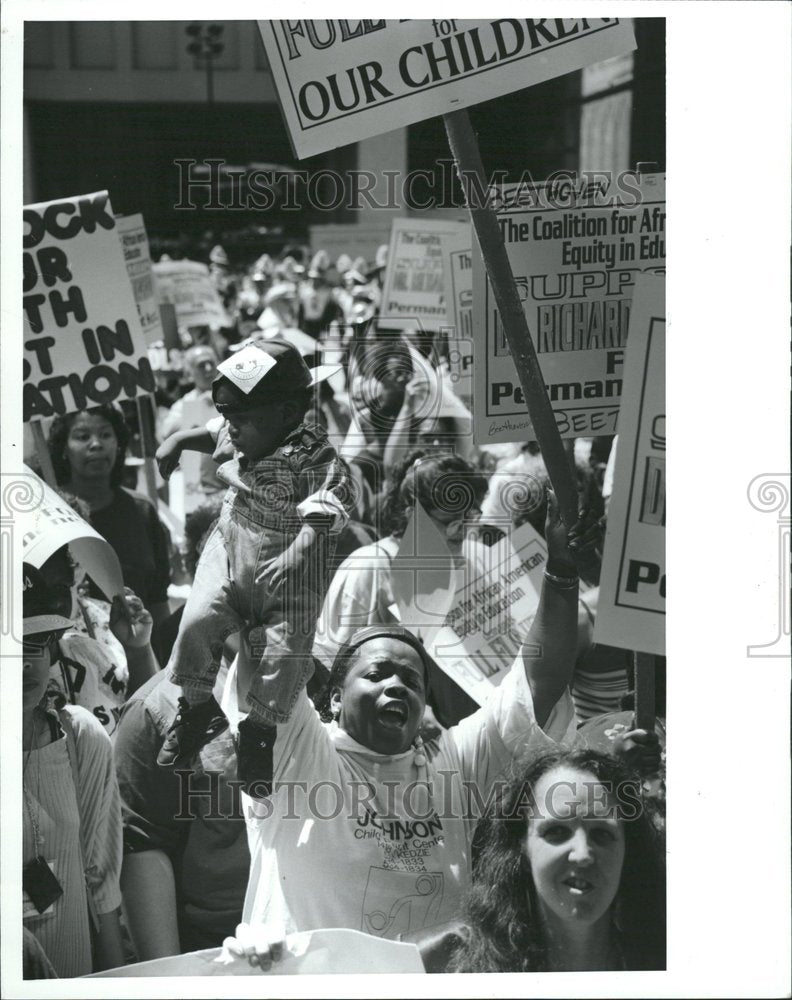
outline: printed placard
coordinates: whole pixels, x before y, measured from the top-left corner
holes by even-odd
[[[545,542],[527,522],[515,530],[487,552],[491,561],[485,572],[470,579],[457,591],[441,625],[426,631],[423,641],[438,666],[460,686],[472,699],[481,704],[493,687],[502,681],[526,640],[538,606],[547,554]]]
[[[141,214],[118,217],[117,223],[127,269],[147,346],[163,338],[163,331],[155,288],[148,239],[144,221]]]
[[[207,266],[199,262],[184,260],[180,261],[161,261],[153,265],[159,304],[174,305],[178,327],[184,330],[197,326],[208,326],[215,330],[229,325],[229,320]]]
[[[118,557],[110,544],[48,485],[29,468],[23,465],[24,472],[35,484],[35,497],[38,502],[28,504],[14,516],[22,537],[22,560],[38,569],[61,547],[68,544],[72,555],[110,601],[117,594],[124,594],[123,577]]]
[[[625,388],[614,473],[614,484],[609,508],[595,632],[595,641],[648,653],[664,655],[665,651],[665,319],[665,283],[662,277],[641,276],[636,283],[625,364]]]
[[[522,525],[492,547],[479,546],[480,561],[474,566],[466,562],[462,568],[456,565],[439,529],[418,503],[407,525],[390,576],[400,622],[420,638],[439,667],[479,704],[508,672],[526,639],[538,606],[547,556],[546,543],[529,523]]]
[[[23,263],[23,421],[54,416],[155,391],[155,380],[147,355],[145,339],[127,270],[118,229],[107,191],[24,206]]]
[[[382,329],[408,329],[421,328],[428,331],[436,331],[453,321],[448,305],[444,274],[444,253],[470,242],[470,226],[466,223],[438,220],[395,219],[392,226],[379,323]]]
[[[615,434],[624,379],[624,358],[635,280],[643,273],[656,274],[665,272],[665,175],[626,175],[611,179],[575,182],[568,180],[507,186],[498,195],[498,220],[560,435],[564,438]],[[476,355],[474,382],[475,439],[477,443],[522,442],[536,438],[482,259],[474,253],[474,332]]]
[[[472,250],[469,244],[464,248],[454,249],[444,242],[444,272],[447,306],[452,326],[449,330],[449,368],[455,390],[470,409],[473,393],[473,364],[474,356],[473,339],[473,271]]]
[[[528,19],[505,18],[496,20],[384,20],[287,20],[259,21],[259,28],[296,157],[303,158],[514,92],[636,48],[630,23],[614,18],[576,18]]]

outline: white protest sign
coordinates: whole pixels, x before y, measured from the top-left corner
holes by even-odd
[[[507,673],[526,639],[538,605],[546,559],[546,543],[530,524],[521,525],[493,547],[478,546],[481,559],[475,566],[466,561],[462,566],[454,560],[438,527],[417,502],[391,568],[391,583],[401,623],[419,637],[439,667],[479,704]],[[449,498],[463,504],[464,490],[449,491]],[[457,533],[453,525],[447,530]]]
[[[163,338],[163,332],[154,284],[148,239],[142,214],[118,217],[117,225],[128,273],[147,345],[150,345]]]
[[[665,283],[662,277],[642,276],[636,282],[624,371],[625,393],[619,420],[619,435],[612,496],[609,507],[594,641],[664,656],[665,646]]]
[[[302,20],[258,21],[271,72],[295,153],[300,159],[463,108],[554,78],[636,48],[630,23],[613,18],[504,19],[492,20]]]
[[[222,948],[217,948],[152,960],[94,974],[83,978],[206,976],[242,976],[320,974],[393,974],[426,972],[417,947],[414,943],[391,941],[350,929],[333,928],[290,934],[284,940],[283,957],[268,970],[253,969],[246,958],[241,958]]]
[[[498,685],[511,667],[528,633],[538,606],[546,560],[546,544],[531,525],[525,523],[488,550],[490,563],[485,572],[468,579],[456,593],[443,623],[427,631],[424,636],[425,645],[439,667],[480,705],[493,687]]]
[[[68,544],[71,552],[84,571],[88,573],[109,600],[118,594],[124,594],[123,576],[117,555],[108,542],[26,465],[22,467],[33,484],[39,502],[25,504],[15,516],[15,526],[20,531],[22,543],[22,560],[38,569],[61,547]]]
[[[423,220],[400,218],[393,221],[380,311],[379,326],[384,329],[402,329],[421,328],[428,331],[435,331],[450,324],[451,317],[446,298],[443,262],[444,247],[450,249],[470,244],[470,228],[468,223],[439,220]]]
[[[146,351],[146,344],[107,191],[24,206],[23,265],[24,352],[23,357],[23,421],[59,415],[123,398],[135,398],[139,392],[154,392],[155,382]]]
[[[161,261],[153,265],[159,304],[170,304],[174,306],[179,328],[185,329],[196,326],[208,326],[213,329],[229,326],[229,320],[206,265],[199,262],[183,260],[179,261]]]
[[[640,274],[665,272],[665,175],[627,175],[611,180],[574,183],[570,180],[509,186],[500,193],[498,220],[558,428],[562,437],[615,434],[624,374],[623,367],[633,289]],[[474,380],[475,440],[480,443],[532,440],[535,435],[482,260],[474,253],[474,337],[476,356]]]
[[[445,295],[450,323],[454,330],[449,333],[449,368],[455,390],[469,407],[473,394],[473,366],[474,352],[472,336],[473,332],[473,273],[472,252],[469,241],[465,248],[454,248],[444,241],[443,248]]]

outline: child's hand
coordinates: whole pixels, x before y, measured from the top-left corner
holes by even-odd
[[[163,479],[168,480],[171,475],[178,465],[182,449],[181,441],[177,432],[168,438],[159,446],[156,452],[155,457],[158,464],[159,472]]]
[[[305,557],[304,551],[292,545],[266,566],[258,579],[265,583],[269,591],[273,593],[285,587],[295,589],[302,575]]]

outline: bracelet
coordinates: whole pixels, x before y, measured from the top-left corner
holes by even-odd
[[[544,577],[552,583],[561,589],[572,589],[578,585],[579,581],[579,577],[576,575],[572,577],[564,577],[555,575],[545,570],[544,573]]]

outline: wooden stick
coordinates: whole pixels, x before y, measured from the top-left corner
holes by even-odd
[[[136,405],[141,437],[141,443],[147,491],[152,502],[157,507],[159,499],[157,492],[154,456],[156,449],[156,441],[154,431],[154,402],[152,394],[136,397]]]
[[[547,392],[516,285],[495,211],[489,204],[477,206],[469,199],[468,206],[496,301],[504,331],[523,391],[531,421],[565,524],[570,527],[577,521],[578,507],[577,491]],[[464,175],[477,177],[479,190],[486,194],[487,182],[476,137],[473,131],[467,110],[459,110],[443,116],[449,143],[464,191]]]
[[[635,726],[653,733],[655,726],[655,658],[653,654],[638,652],[633,652],[634,672],[635,702]]]
[[[30,423],[39,461],[44,479],[53,489],[57,489],[58,487],[49,448],[45,439],[42,427],[40,420],[32,419]]]
[[[570,471],[574,479],[576,476],[575,440],[574,438],[573,438],[568,438],[563,440],[564,447],[567,460]]]

